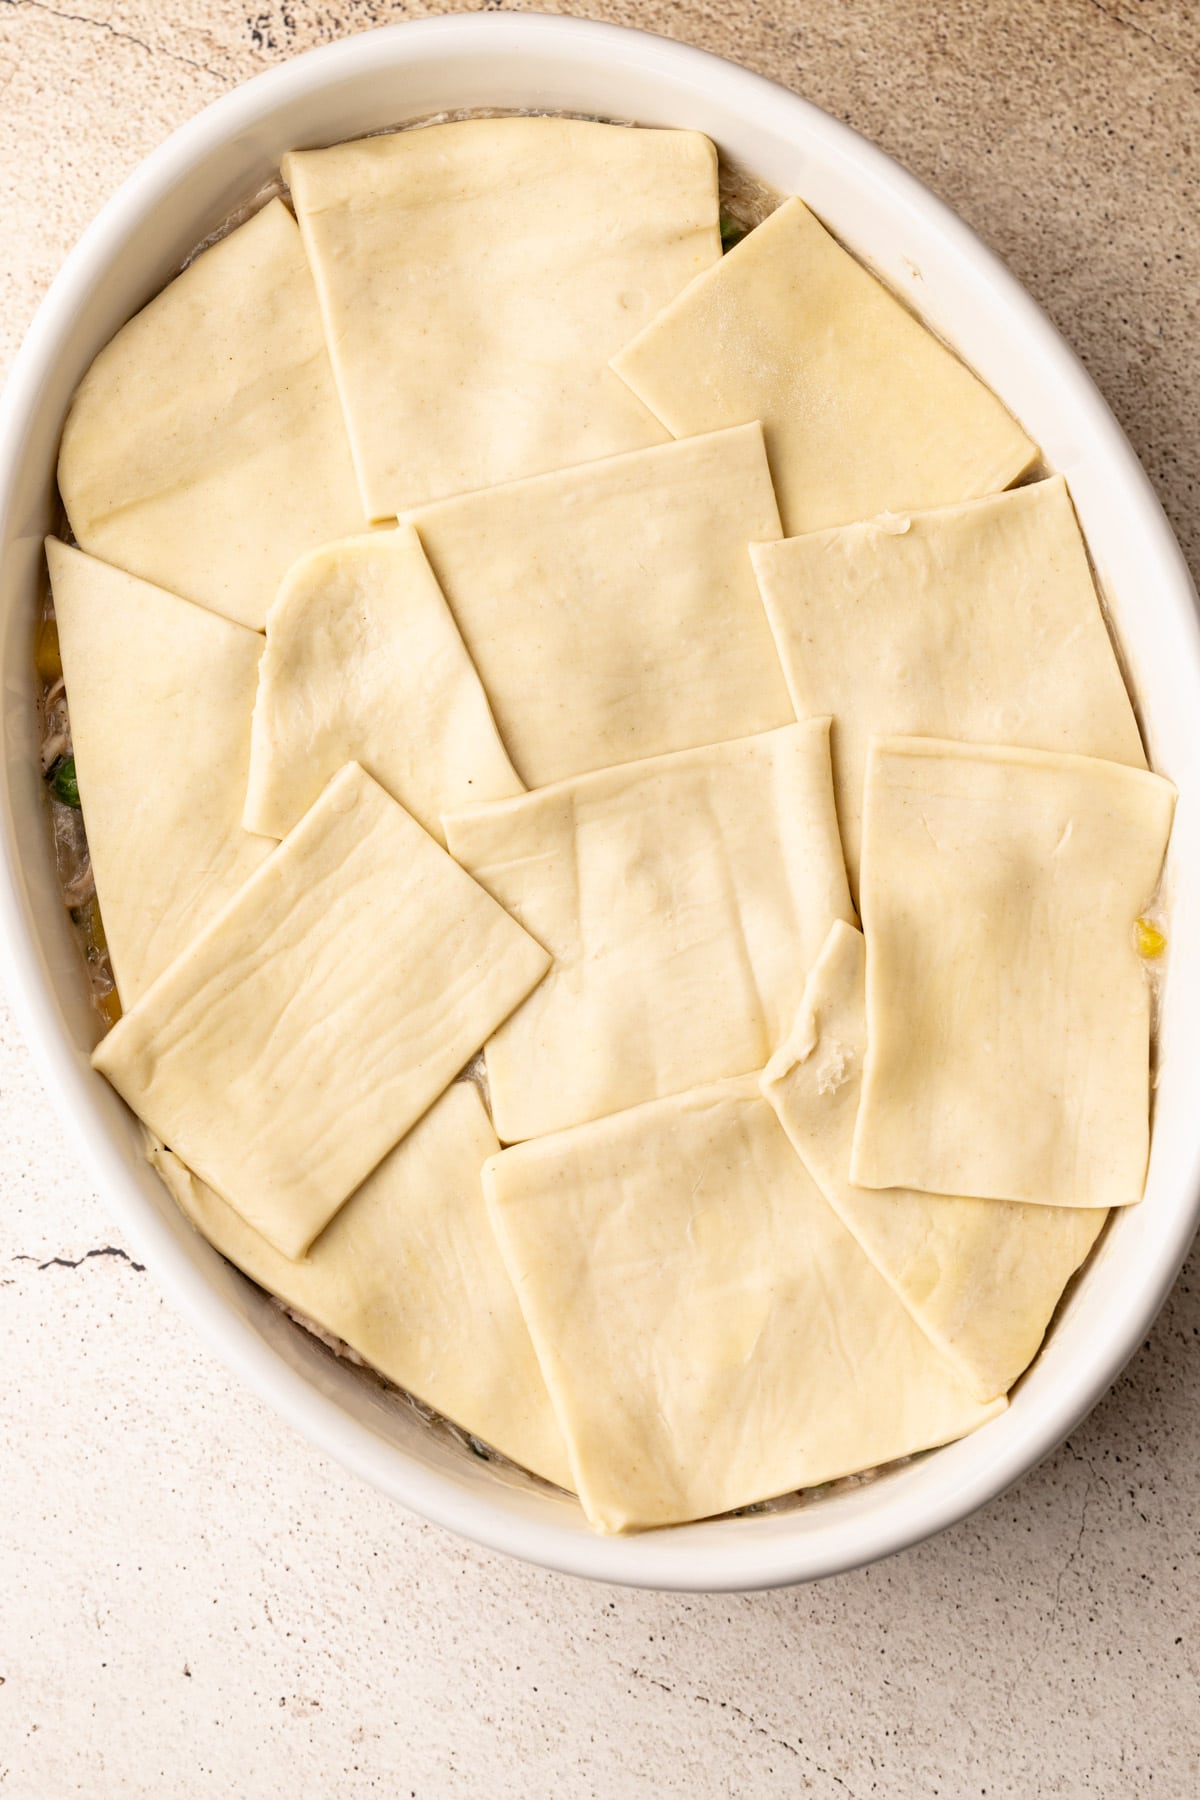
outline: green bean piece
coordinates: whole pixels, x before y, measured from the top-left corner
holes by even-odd
[[[81,805],[74,756],[71,755],[58,764],[53,772],[52,781],[53,791],[59,800],[72,808],[79,809]]]

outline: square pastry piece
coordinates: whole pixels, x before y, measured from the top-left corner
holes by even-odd
[[[542,976],[550,959],[357,764],[350,764],[335,777],[311,811],[225,908],[97,1047],[92,1060],[157,1136],[284,1256],[299,1257],[373,1168],[440,1094],[496,1026]]]
[[[262,640],[257,634],[51,538],[46,547],[69,705],[73,748],[99,905],[120,999],[127,1009],[230,899],[275,846],[242,829],[241,814],[249,762],[251,717]]]
[[[488,1043],[486,1056],[494,1118],[502,1141],[532,1137],[724,1076],[760,1069],[792,1021],[806,977],[834,918],[852,919],[832,797],[826,719],[733,742],[614,768],[446,818],[450,850],[556,959],[544,983]]]
[[[283,163],[316,279],[368,515],[383,520],[424,501],[659,442],[668,433],[607,367],[608,359],[695,275],[720,259],[716,154],[708,138],[690,131],[636,129],[565,119],[507,118],[461,121],[292,154]]]
[[[72,531],[84,549],[259,631],[285,569],[311,547],[364,527],[364,517],[314,291],[296,223],[278,199],[195,260],[101,350],[76,392],[64,429],[57,475]]]
[[[500,734],[523,781],[534,788],[576,773],[761,731],[795,718],[750,563],[749,542],[779,537],[779,520],[759,427],[755,424],[477,493],[419,510],[412,519],[488,695]]]
[[[1003,1410],[1004,1401],[981,1405],[917,1326],[815,1187],[752,1076],[703,1088],[503,1152],[484,1166],[490,1211],[567,1443],[576,1488],[591,1524],[610,1532],[698,1519],[846,1475],[963,1436]]]
[[[854,1186],[849,1175],[851,1153],[867,1048],[865,943],[859,931],[838,921],[812,971],[792,1033],[767,1066],[761,1084],[795,1148],[835,1212],[928,1337],[956,1367],[978,1400],[1005,1394],[1036,1353],[1066,1283],[1090,1251],[1108,1214],[1102,1209],[1040,1206],[929,1194],[901,1188],[876,1191]]]
[[[476,1086],[456,1081],[373,1172],[299,1262],[286,1259],[169,1151],[155,1145],[149,1156],[186,1216],[221,1253],[283,1302],[344,1342],[387,1378],[515,1461],[563,1487],[571,1483],[565,1447],[517,1300],[488,1221],[481,1185],[482,1164],[499,1149]]]
[[[441,842],[441,812],[473,801],[516,795],[524,790],[501,744],[476,672],[411,526],[338,541],[310,554],[290,570],[267,616],[267,641],[259,669],[244,820],[249,829],[280,838],[297,822],[330,778],[348,760],[358,761]]]
[[[762,422],[785,531],[789,536],[891,510],[936,506],[1006,487],[1033,461],[1037,450],[991,392],[900,304],[883,285],[837,243],[798,199],[790,199],[679,297],[613,359],[613,368],[677,437],[758,419]]]
[[[798,716],[831,714],[835,793],[852,890],[857,891],[863,781],[870,736],[900,734],[1069,751],[1146,767],[1139,731],[1099,606],[1084,546],[1064,480],[1059,476],[1006,493],[931,512],[882,518],[753,548],[756,573]]]
[[[1174,807],[1174,788],[1155,774],[1085,757],[909,738],[882,738],[870,747],[865,794],[861,905],[867,947],[868,1051],[850,1172],[856,1185],[1079,1207],[1121,1206],[1141,1199],[1148,1155],[1150,990],[1136,948],[1135,923],[1158,883]]]

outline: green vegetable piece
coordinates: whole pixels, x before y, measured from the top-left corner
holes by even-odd
[[[81,805],[74,756],[72,755],[60,762],[53,771],[52,781],[53,791],[59,800],[72,808],[79,809]]]
[[[719,226],[723,252],[730,250],[747,235],[747,228],[731,215],[727,213],[721,213],[719,221]]]

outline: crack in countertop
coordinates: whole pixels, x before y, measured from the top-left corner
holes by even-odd
[[[729,1713],[746,1723],[754,1733],[765,1737],[770,1744],[783,1749],[806,1762],[821,1775],[834,1783],[854,1800],[854,1792],[843,1778],[814,1759],[803,1746],[777,1735],[761,1724],[749,1713],[732,1702],[718,1699],[699,1692],[683,1696],[691,1701]],[[633,1666],[629,1672],[636,1678],[651,1685],[673,1696],[677,1690],[668,1683]]]
[[[1101,0],[1087,0],[1093,9],[1103,17],[1118,25],[1126,27],[1129,31],[1149,42],[1164,54],[1178,61],[1183,68],[1195,69],[1197,65],[1183,51],[1158,37],[1150,30],[1125,14],[1103,4]]]
[[[213,77],[228,86],[231,77],[212,66],[160,45],[153,44],[104,20],[84,14],[78,14],[50,5],[47,0],[0,0],[1,4],[13,10],[25,8],[37,11],[63,22],[80,24],[142,49],[152,57],[162,57]]]
[[[145,1272],[145,1265],[135,1261],[124,1249],[110,1244],[88,1250],[78,1259],[56,1256],[41,1262],[34,1256],[26,1254],[15,1254],[11,1261],[35,1263],[39,1272],[55,1267],[75,1269],[92,1259],[110,1257],[125,1261],[136,1272]]]

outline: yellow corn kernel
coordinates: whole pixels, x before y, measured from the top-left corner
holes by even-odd
[[[105,992],[93,992],[93,1003],[102,1017],[110,1027],[116,1024],[122,1015],[122,1010],[117,990],[113,987]]]
[[[1140,916],[1135,923],[1135,941],[1138,954],[1145,959],[1154,960],[1161,957],[1167,946],[1166,936],[1153,921]]]
[[[62,666],[57,623],[53,616],[43,619],[38,631],[35,647],[35,666],[38,677],[44,689],[50,688],[62,674]]]
[[[94,894],[88,905],[86,928],[90,942],[97,951],[103,952],[107,951],[107,941],[97,898]]]

